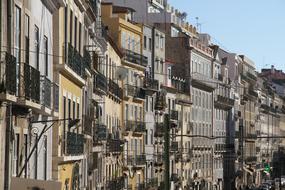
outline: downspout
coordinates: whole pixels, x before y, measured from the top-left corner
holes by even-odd
[[[11,153],[11,144],[12,124],[12,116],[11,118],[12,112],[12,108],[11,104],[7,104],[6,109],[6,126],[5,149],[5,155],[4,174],[4,190],[8,190],[10,189],[11,175],[11,161],[10,157]],[[7,0],[7,48],[7,52],[11,53],[11,36],[12,34],[11,29],[12,23],[11,25],[12,20],[12,16],[11,5],[12,1],[11,0]],[[0,5],[3,1],[1,0],[1,1]],[[1,5],[1,10],[2,10],[2,6]],[[2,29],[2,24],[1,27]],[[2,37],[1,35],[0,38]]]

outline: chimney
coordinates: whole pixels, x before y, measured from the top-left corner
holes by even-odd
[[[274,74],[275,72],[275,70],[274,65],[271,65],[271,73]]]

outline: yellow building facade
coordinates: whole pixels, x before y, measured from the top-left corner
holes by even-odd
[[[127,178],[128,188],[133,189],[142,187],[144,182],[145,168],[145,159],[144,144],[145,128],[143,108],[144,106],[144,92],[142,89],[144,72],[147,65],[147,58],[142,55],[142,37],[143,35],[141,27],[128,21],[132,19],[130,9],[114,6],[110,3],[102,3],[102,18],[104,25],[108,26],[110,35],[123,53],[122,64],[122,71],[125,76],[123,80],[123,93],[124,97],[123,106],[123,133],[125,142],[123,155],[124,165],[123,172]]]

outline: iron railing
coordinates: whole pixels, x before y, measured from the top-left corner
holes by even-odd
[[[116,179],[114,179],[107,182],[107,186],[109,190],[122,190],[124,187],[124,177],[119,177]]]
[[[158,187],[158,178],[149,178],[151,179],[147,179],[146,186],[146,188],[157,187]]]
[[[51,84],[53,85],[53,107],[54,111],[58,112],[59,110],[59,85],[55,83]]]
[[[16,58],[12,55],[6,52],[5,57],[5,72],[4,74],[5,78],[2,82],[1,80],[0,89],[0,93],[5,92],[6,92],[10,94],[16,95],[17,87],[17,75],[16,66],[17,66],[16,62]]]
[[[41,76],[41,81],[40,79],[41,85],[41,104],[45,106],[46,107],[51,108],[51,88],[52,84],[50,80],[45,76]]]
[[[40,72],[36,69],[29,65],[25,63],[24,62],[23,67],[24,73],[22,87],[24,90],[24,94],[25,98],[36,102],[39,103],[40,103]]]
[[[162,123],[156,123],[155,127],[155,131],[154,136],[157,137],[162,137],[164,133],[164,124]]]
[[[99,90],[105,93],[106,93],[108,89],[107,80],[107,78],[101,73],[99,72],[95,74],[94,81],[94,93],[98,91]]]
[[[127,120],[125,123],[125,130],[127,131],[131,131],[139,133],[145,133],[146,131],[146,127],[145,122],[141,121],[133,121]]]
[[[102,124],[96,124],[94,130],[94,142],[97,143],[99,141],[106,141],[108,136],[108,133],[107,126]]]
[[[132,51],[127,49],[124,49],[124,60],[137,65],[141,66],[146,67],[148,63],[148,59],[147,57]]]
[[[92,127],[93,121],[92,116],[88,115],[84,115],[83,118],[83,130],[84,134],[89,135],[91,136],[92,134]]]
[[[83,134],[79,134],[72,132],[67,132],[67,139],[66,144],[67,142],[66,153],[69,155],[76,155],[83,154],[84,150],[84,136]]]
[[[83,71],[82,57],[78,51],[69,43],[65,43],[64,45],[65,55],[65,61],[68,66],[77,74],[82,77]]]
[[[151,78],[146,77],[144,80],[144,87],[151,90],[158,91],[159,89],[159,81]]]
[[[123,152],[123,146],[124,142],[121,140],[117,139],[108,139],[107,142],[107,151],[110,152],[114,153],[117,152]]]
[[[178,111],[174,110],[171,110],[170,113],[170,119],[174,120],[178,120]]]
[[[114,80],[109,79],[108,88],[109,86],[109,92],[115,96],[116,97],[120,99],[124,98],[123,97],[123,92],[122,88],[120,88],[118,84],[113,81]]]

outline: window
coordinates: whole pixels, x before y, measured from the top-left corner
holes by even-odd
[[[150,97],[146,96],[145,109],[147,113],[149,110],[149,98]]]
[[[82,36],[81,38],[82,32],[82,25],[79,21],[79,44],[78,42],[79,47],[78,48],[80,54],[81,52],[81,40]]]
[[[64,14],[64,35],[65,43],[67,43],[67,32],[68,18],[68,9],[69,8],[65,7]]]
[[[153,129],[151,129],[150,138],[151,136],[150,143],[153,144]]]
[[[70,32],[69,30],[70,38],[70,42],[72,45],[73,32],[72,34],[73,30],[73,13],[70,9]]]
[[[171,81],[171,67],[168,67],[167,73],[169,81],[170,79]]]
[[[154,110],[153,111],[154,108],[154,104],[153,106],[154,102],[154,98],[152,96],[150,99],[150,105],[152,113]]]
[[[80,116],[80,106],[78,102],[77,104],[77,118],[81,117]]]
[[[164,39],[162,35],[160,38],[160,48],[163,49],[164,43]]]
[[[75,17],[74,22],[74,47],[77,48],[77,17]]]
[[[148,37],[144,36],[144,49],[148,48],[147,47],[147,38]]]
[[[149,45],[148,43],[149,47],[150,52],[152,49],[152,40],[153,39],[149,38]]]
[[[36,25],[35,28],[35,43],[36,55],[35,53],[36,59],[35,57],[36,63],[36,69],[40,70],[39,69],[39,42],[40,44],[39,37],[39,29]]]
[[[29,42],[30,44],[29,33],[29,28],[30,20],[29,22],[29,17],[26,13],[25,18],[25,63],[28,64],[29,64],[29,53],[30,51],[29,44],[30,46]]]
[[[68,119],[72,118],[71,117],[71,101],[72,100],[68,99]],[[69,131],[70,131],[69,127],[68,130]]]
[[[63,120],[64,118],[63,123],[63,136],[65,138],[63,138],[65,142],[66,127],[66,119],[65,121],[66,117],[66,97],[63,97]],[[63,152],[62,153],[66,152],[65,151],[65,143],[63,143]]]
[[[49,69],[48,62],[48,39],[45,35],[44,37],[44,60],[45,72],[45,76],[48,76],[48,67]]]
[[[45,134],[44,139],[44,172],[43,170],[44,176],[44,180],[47,180],[47,147],[48,149],[47,144],[47,137]]]
[[[146,130],[145,141],[146,146],[148,143],[148,130]]]
[[[75,101],[73,101],[73,117],[71,118],[75,119],[76,107]]]

